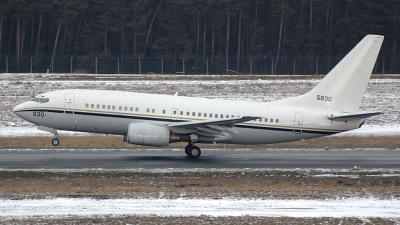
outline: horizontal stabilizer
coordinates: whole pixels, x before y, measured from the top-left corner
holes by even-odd
[[[381,112],[361,112],[359,113],[346,115],[336,116],[329,116],[327,117],[329,120],[343,122],[347,121],[358,120],[367,118],[382,114],[385,114]]]

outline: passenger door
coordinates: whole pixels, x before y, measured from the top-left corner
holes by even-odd
[[[75,98],[75,94],[71,93],[67,93],[66,95],[65,93],[65,100],[64,113],[69,113],[73,114],[74,112]]]

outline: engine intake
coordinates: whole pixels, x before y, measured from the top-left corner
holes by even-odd
[[[128,143],[133,144],[151,146],[162,147],[167,146],[170,142],[170,135],[171,131],[167,127],[159,126],[153,124],[143,123],[130,123],[128,129],[127,136],[124,136],[124,141]]]

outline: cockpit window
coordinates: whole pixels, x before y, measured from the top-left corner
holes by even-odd
[[[34,101],[38,103],[45,103],[49,102],[49,98],[41,98],[35,97],[30,100],[33,101]]]

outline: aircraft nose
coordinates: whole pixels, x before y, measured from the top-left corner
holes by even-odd
[[[14,114],[18,115],[18,111],[19,113],[21,111],[23,107],[21,106],[25,103],[21,103],[23,104],[20,104],[14,107],[13,110]]]

